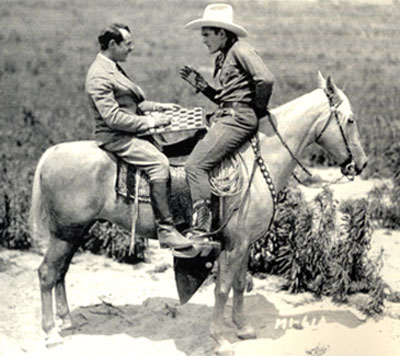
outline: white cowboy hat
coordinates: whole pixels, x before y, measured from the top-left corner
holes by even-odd
[[[192,21],[186,24],[184,28],[191,29],[199,29],[203,27],[216,27],[225,29],[231,31],[239,37],[245,37],[249,34],[242,26],[238,25],[233,22],[233,10],[231,5],[225,4],[209,4],[205,9],[202,18]]]

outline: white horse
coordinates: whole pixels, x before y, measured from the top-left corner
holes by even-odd
[[[314,142],[322,146],[341,166],[343,175],[359,174],[366,165],[367,159],[360,143],[357,125],[348,98],[333,82],[329,76],[327,81],[319,74],[319,88],[290,102],[272,110],[272,120],[261,119],[258,133],[260,150],[266,166],[245,175],[245,184],[251,182],[239,209],[232,214],[222,231],[223,249],[219,256],[211,334],[218,343],[217,353],[229,354],[230,346],[223,332],[223,313],[230,292],[233,287],[233,299],[232,318],[239,338],[252,338],[256,336],[254,329],[247,324],[244,313],[244,293],[250,245],[265,234],[273,217],[274,207],[273,192],[278,192],[286,184],[296,165],[295,157],[300,157],[305,147]],[[38,163],[34,180],[31,213],[31,226],[35,239],[49,238],[49,246],[39,270],[42,307],[42,326],[51,343],[60,338],[54,319],[53,311],[52,292],[55,288],[57,315],[66,327],[72,326],[72,322],[67,302],[64,279],[70,262],[84,235],[96,220],[107,220],[131,230],[131,204],[117,199],[114,184],[116,176],[115,161],[91,141],[56,144],[47,150]],[[140,203],[136,233],[142,236],[156,238],[154,218],[150,204]],[[255,155],[249,143],[240,149],[246,172],[253,171]],[[225,197],[222,202],[224,211],[228,212],[237,201],[237,197]]]

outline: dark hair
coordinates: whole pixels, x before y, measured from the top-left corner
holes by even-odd
[[[238,36],[234,33],[224,28],[220,27],[217,27],[212,26],[208,27],[210,30],[214,31],[215,34],[217,34],[222,30],[224,30],[226,34],[227,38],[227,40],[226,47],[229,48],[237,41],[238,41]]]
[[[114,39],[117,44],[122,43],[123,39],[122,34],[121,35],[120,29],[124,29],[129,32],[131,31],[127,25],[116,23],[110,25],[103,29],[98,37],[98,42],[99,40],[101,50],[107,50],[109,46],[109,42]]]

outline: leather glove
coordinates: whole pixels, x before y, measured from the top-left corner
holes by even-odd
[[[202,91],[204,90],[208,87],[208,83],[200,73],[192,67],[186,65],[180,69],[180,75],[182,79],[186,81],[195,88],[196,88],[196,92]]]

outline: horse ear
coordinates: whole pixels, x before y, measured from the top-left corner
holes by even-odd
[[[337,88],[331,76],[328,76],[326,83],[326,88],[328,93],[332,95],[336,95],[337,93]]]
[[[326,89],[326,81],[324,77],[322,75],[320,71],[318,71],[318,87],[322,89]]]

